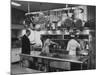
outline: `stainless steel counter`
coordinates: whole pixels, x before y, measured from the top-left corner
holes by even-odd
[[[50,65],[51,64],[51,62],[56,61],[56,62],[60,62],[60,64],[63,64],[62,62],[65,62],[64,64],[65,64],[65,67],[67,65],[67,68],[69,68],[70,69],[69,66],[71,66],[71,64],[70,63],[77,63],[80,64],[80,68],[82,70],[83,69],[83,64],[89,59],[89,56],[71,56],[71,55],[64,55],[63,54],[59,56],[56,56],[52,54],[48,54],[48,55],[40,55],[40,51],[33,51],[31,52],[31,55],[27,55],[27,54],[20,54],[20,57],[25,56],[25,57],[29,57],[29,58],[32,57],[33,58],[43,59],[43,60],[46,60],[46,63],[48,63],[46,65]],[[60,66],[58,63],[57,64]],[[87,67],[89,67],[87,66]],[[55,62],[54,62],[55,63]],[[67,63],[67,64],[66,63]],[[54,64],[53,65],[54,65]]]

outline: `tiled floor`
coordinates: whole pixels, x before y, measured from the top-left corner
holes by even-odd
[[[21,74],[29,74],[36,73],[40,73],[42,71],[39,71],[27,68],[21,67],[20,66],[18,63],[16,64],[12,64],[11,67],[11,74],[14,75],[18,74],[16,75]]]

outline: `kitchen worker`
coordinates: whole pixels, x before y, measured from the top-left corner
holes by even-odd
[[[69,55],[77,56],[76,55],[76,49],[79,48],[80,50],[80,43],[77,43],[79,42],[74,39],[70,39],[72,40],[69,40],[67,47],[67,51],[69,51]]]
[[[30,30],[26,30],[26,35],[25,33],[22,37],[22,53],[25,54],[30,54],[30,41],[28,37],[30,34],[31,33]]]
[[[38,24],[34,26],[34,31],[33,29],[29,29],[31,33],[29,37],[30,43],[31,43],[31,47],[41,47],[42,46],[41,37],[40,25]]]
[[[43,46],[41,53],[42,54],[46,54],[47,56],[50,52],[49,47],[51,44],[58,44],[52,41],[48,38],[48,39],[45,40]],[[46,60],[41,61],[44,63],[43,66],[44,71],[46,72],[47,71],[48,61]]]
[[[31,54],[30,42],[29,37],[31,33],[32,32],[28,29],[24,30],[25,33],[22,37],[22,54]],[[19,61],[23,64],[20,64],[24,67],[29,67],[30,68],[33,61],[33,59],[32,58],[28,58],[23,56],[23,57],[20,58],[21,61]]]
[[[49,48],[50,45],[53,44],[58,44],[54,42],[49,39],[46,39],[43,46],[42,53],[46,53],[46,54],[50,53]]]

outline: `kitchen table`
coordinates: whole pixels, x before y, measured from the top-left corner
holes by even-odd
[[[39,54],[35,55],[37,54],[26,55],[28,54],[20,54],[20,57],[24,56],[27,57],[38,58],[43,59],[49,61],[47,65],[50,65],[50,62],[55,61],[69,62],[72,63],[77,63],[81,65],[80,70],[84,69],[83,68],[83,64],[86,63],[88,64],[87,60],[88,61],[89,60],[89,56],[78,56],[64,55],[58,57],[54,56],[49,55],[51,56],[47,56],[43,55],[45,56]],[[88,70],[88,65],[87,68]]]

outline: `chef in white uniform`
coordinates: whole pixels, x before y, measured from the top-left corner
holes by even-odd
[[[67,51],[69,51],[69,55],[77,56],[76,55],[76,48],[80,48],[80,43],[79,43],[74,39],[70,39],[72,40],[69,40],[67,47]]]

